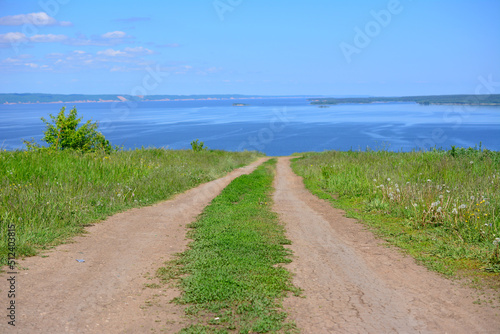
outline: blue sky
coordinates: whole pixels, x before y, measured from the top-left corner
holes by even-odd
[[[463,1],[459,0],[426,1],[422,0],[346,1],[324,0],[297,1],[231,0],[96,1],[60,0],[0,0],[0,93],[19,93],[148,94],[238,94],[261,95],[369,95],[384,96],[450,94],[473,94],[481,80],[490,80],[490,92],[500,93],[500,0]]]

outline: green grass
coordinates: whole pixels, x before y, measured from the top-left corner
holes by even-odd
[[[346,210],[349,216],[357,218],[372,227],[374,231],[391,243],[403,249],[428,267],[444,274],[480,278],[491,287],[500,287],[500,263],[498,247],[493,241],[500,236],[500,153],[478,149],[454,149],[450,151],[435,150],[428,152],[397,153],[384,151],[307,153],[293,163],[294,171],[303,177],[307,188],[320,197],[330,200],[335,206]]]
[[[119,151],[108,155],[100,153],[89,153],[85,154],[69,151],[44,150],[38,151],[0,151],[0,265],[6,264],[7,250],[7,225],[15,223],[17,257],[35,255],[40,250],[63,242],[69,237],[82,232],[84,226],[101,220],[114,213],[134,207],[146,206],[165,199],[200,184],[220,177],[233,169],[247,164],[256,159],[257,154],[250,152],[234,153],[219,151],[209,151],[195,152],[185,150],[143,149],[130,151]]]
[[[276,160],[272,159],[261,166],[249,175],[244,175],[236,179],[205,209],[196,222],[192,223],[189,236],[192,240],[188,250],[180,254],[178,258],[158,270],[158,276],[167,281],[173,278],[180,278],[179,284],[183,292],[177,303],[187,304],[186,314],[192,318],[192,325],[181,333],[226,333],[235,331],[241,333],[287,332],[294,329],[293,323],[286,323],[286,315],[281,308],[281,304],[288,291],[299,292],[291,283],[291,274],[279,264],[290,262],[290,251],[282,246],[291,242],[284,237],[284,228],[279,222],[277,215],[271,209],[272,184]]]

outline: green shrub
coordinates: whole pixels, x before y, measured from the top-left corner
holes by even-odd
[[[207,149],[207,148],[202,141],[199,141],[199,139],[195,139],[197,140],[191,142],[191,146],[193,151],[197,152],[202,151]]]
[[[65,113],[65,107],[63,107],[57,116],[50,115],[51,121],[41,118],[46,126],[42,140],[48,144],[50,148],[57,150],[71,149],[85,152],[89,152],[103,150],[108,153],[113,150],[109,141],[105,139],[104,135],[98,131],[98,122],[92,123],[90,119],[85,123],[80,125],[82,118],[78,118],[76,107],[72,108],[67,116]],[[40,149],[40,146],[33,141],[23,141],[28,149]]]

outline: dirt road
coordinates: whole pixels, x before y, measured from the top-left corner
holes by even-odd
[[[88,235],[74,238],[74,243],[62,245],[44,254],[49,257],[32,257],[20,262],[21,266],[29,269],[20,271],[16,278],[16,328],[7,325],[7,274],[0,275],[0,303],[1,311],[0,333],[152,333],[157,332],[174,333],[182,328],[183,309],[168,302],[179,293],[171,288],[154,289],[144,287],[159,267],[175,253],[184,251],[188,242],[185,238],[186,228],[214,197],[237,176],[249,173],[265,159],[261,159],[249,166],[233,171],[225,177],[199,186],[162,203],[149,207],[131,210],[112,216],[106,221],[88,228]],[[86,261],[77,263],[77,259]]]
[[[392,249],[386,247],[370,233],[352,219],[345,218],[342,211],[333,208],[326,202],[312,195],[304,188],[301,178],[295,175],[289,166],[289,158],[279,158],[275,183],[275,208],[286,225],[288,237],[292,240],[291,248],[296,256],[288,268],[295,273],[294,283],[303,289],[305,298],[290,297],[285,302],[285,306],[300,329],[306,334],[336,333],[500,333],[500,310],[473,304],[474,292],[439,276],[418,265],[411,259]]]

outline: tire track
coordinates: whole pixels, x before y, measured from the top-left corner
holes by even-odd
[[[294,284],[303,289],[305,298],[291,297],[285,301],[285,307],[303,333],[498,333],[500,326],[500,312],[490,307],[474,304],[476,292],[452,282],[416,264],[414,260],[385,245],[354,220],[344,217],[344,212],[334,208],[327,202],[319,199],[306,190],[300,177],[294,174],[290,167],[290,158],[280,158],[278,162],[274,196],[275,210],[285,224],[295,258],[288,267],[294,274]]]

